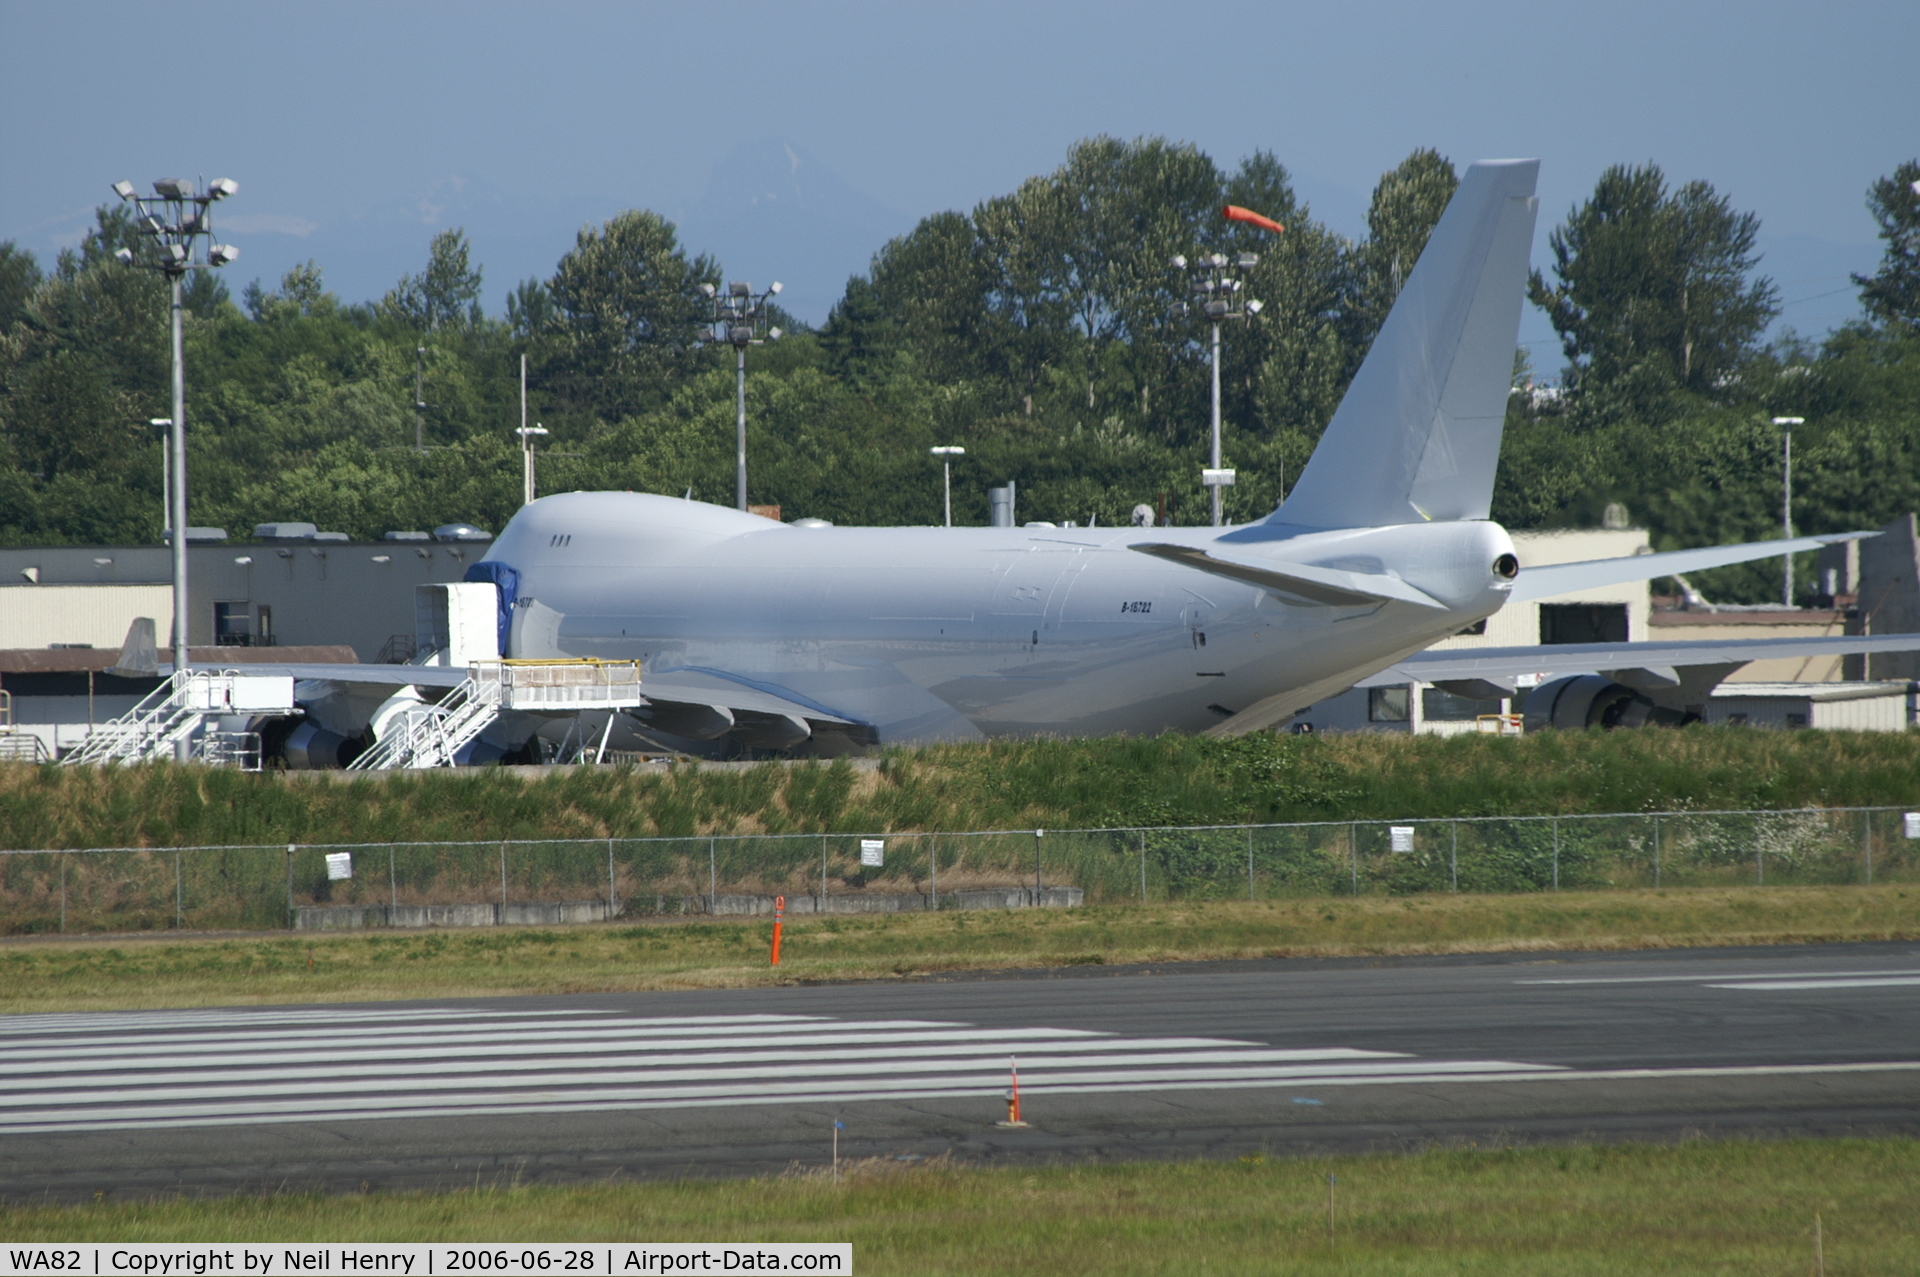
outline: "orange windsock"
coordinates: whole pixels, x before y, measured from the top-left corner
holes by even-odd
[[[1284,232],[1284,225],[1241,206],[1228,205],[1223,208],[1223,216],[1228,220],[1248,223],[1276,233]]]

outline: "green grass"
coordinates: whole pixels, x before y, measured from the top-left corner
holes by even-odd
[[[1920,734],[1691,729],[1541,734],[1524,738],[1256,735],[1229,741],[1185,736],[1008,741],[891,751],[876,772],[823,764],[739,769],[586,769],[527,778],[508,769],[459,774],[400,774],[344,780],[312,775],[253,775],[168,765],[107,770],[0,765],[0,847],[23,848],[680,836],[733,833],[935,831],[1326,820],[1899,804],[1920,799]]]
[[[1890,884],[1871,887],[1739,887],[1633,891],[1186,902],[1147,906],[813,917],[787,923],[781,967],[768,966],[771,924],[765,920],[301,935],[38,938],[0,943],[0,1013],[760,986],[823,980],[904,979],[964,970],[1290,957],[1512,951],[1529,952],[1715,945],[1920,939],[1920,886]]]
[[[861,1274],[1096,1273],[1454,1274],[1495,1275],[1802,1274],[1814,1271],[1813,1216],[1820,1214],[1826,1272],[1849,1275],[1920,1273],[1920,1145],[1899,1138],[1528,1149],[1458,1149],[1405,1155],[1004,1169],[863,1162],[836,1183],[819,1166],[778,1178],[561,1188],[499,1186],[444,1194],[268,1197],[13,1208],[0,1217],[6,1240],[197,1241],[850,1241]],[[1337,1176],[1333,1236],[1327,1220],[1327,1175]]]

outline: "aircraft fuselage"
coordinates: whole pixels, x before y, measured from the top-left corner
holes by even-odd
[[[1322,531],[1267,524],[1230,528],[799,528],[720,507],[655,495],[605,492],[550,496],[521,509],[489,554],[521,573],[511,656],[584,656],[643,660],[647,671],[711,670],[873,726],[883,743],[1015,734],[1202,731],[1259,706],[1273,722],[1498,610],[1511,585],[1491,567],[1512,545],[1498,524],[1473,521]],[[1437,600],[1439,608],[1395,601],[1352,606],[1315,604],[1136,552],[1129,546],[1148,542],[1225,548],[1260,559],[1398,576]]]

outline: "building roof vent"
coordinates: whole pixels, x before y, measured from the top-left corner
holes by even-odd
[[[311,541],[317,534],[318,530],[315,524],[308,522],[277,522],[254,525],[253,533],[254,538],[267,541]]]
[[[450,523],[437,526],[432,533],[435,540],[443,542],[483,542],[492,540],[491,534],[473,525],[464,523]]]
[[[383,539],[388,542],[423,542],[431,540],[431,534],[423,531],[389,531],[384,534]]]

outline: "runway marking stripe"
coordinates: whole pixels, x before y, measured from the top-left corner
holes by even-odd
[[[214,1009],[196,1012],[124,1012],[35,1013],[0,1019],[0,1035],[66,1031],[72,1028],[98,1029],[129,1026],[189,1027],[206,1024],[233,1026],[308,1022],[395,1021],[471,1019],[503,1019],[522,1020],[536,1017],[579,1016],[596,1014],[579,1008],[529,1011],[437,1008],[410,1008],[338,1012],[293,1010],[264,1012]],[[712,1018],[763,1019],[820,1019],[828,1017],[769,1015],[732,1017],[683,1017],[690,1021]],[[607,1012],[626,1017],[628,1012]]]
[[[1524,1071],[1469,1074],[1430,1072],[1383,1078],[1329,1077],[1290,1083],[1318,1088],[1337,1086],[1651,1079],[1920,1071],[1920,1061],[1851,1064],[1574,1071]],[[490,1116],[727,1107],[755,1101],[732,1096],[629,1101],[614,1105],[598,1102],[518,1103],[456,1108],[425,1107],[402,1114],[378,1113],[379,1119]],[[135,1120],[122,1117],[57,1121],[29,1124],[0,1124],[0,1134],[252,1125],[299,1119],[295,1116],[176,1116]],[[1030,1086],[1023,1083],[1023,1092],[1038,1095],[1129,1093],[1193,1089],[1188,1081],[1089,1083]],[[884,1098],[892,1101],[951,1098],[1000,1098],[999,1084],[992,1086],[934,1086],[896,1091]],[[845,1103],[852,1099],[843,1089],[825,1089],[763,1098],[756,1102]],[[1222,1080],[1210,1082],[1206,1089],[1252,1089],[1273,1087],[1273,1080]],[[307,1117],[352,1120],[353,1114],[311,1113]]]
[[[457,1036],[464,1041],[502,1041],[563,1042],[588,1037],[645,1037],[679,1033],[781,1033],[835,1030],[841,1022],[807,1019],[729,1017],[709,1021],[691,1017],[672,1021],[634,1020],[623,1022],[596,1022],[530,1030],[499,1028],[489,1025],[422,1025],[407,1027],[407,1037]],[[127,1049],[159,1049],[169,1044],[197,1043],[257,1042],[257,1032],[237,1033],[161,1033],[74,1037],[44,1042],[22,1042],[18,1048],[0,1042],[0,1051],[41,1047],[79,1054],[116,1052]],[[348,1029],[302,1033],[302,1044],[328,1041],[389,1040],[395,1035],[391,1027],[375,1029]],[[972,1028],[959,1022],[889,1020],[864,1022],[873,1028]],[[1060,1034],[1091,1031],[1049,1030]]]
[[[842,1032],[790,1036],[781,1041],[797,1045],[828,1045],[841,1043],[998,1042],[1029,1043],[1065,1039],[1114,1041],[1110,1036],[1089,1031],[1038,1029],[983,1030],[979,1029],[877,1033]],[[368,1044],[352,1050],[315,1051],[299,1044],[256,1047],[248,1052],[249,1058],[287,1057],[297,1062],[341,1062],[386,1059],[443,1059],[456,1047],[463,1056],[515,1058],[534,1054],[522,1045],[467,1045],[455,1042],[444,1042],[418,1048]],[[46,1072],[52,1066],[101,1058],[105,1052],[93,1048],[74,1055],[56,1050],[30,1051],[0,1048],[0,1075]],[[660,1048],[690,1049],[727,1047],[749,1052],[765,1044],[757,1036],[665,1039]],[[180,1067],[217,1066],[235,1057],[231,1047],[203,1052],[181,1052],[176,1046],[170,1059],[181,1061]],[[625,1041],[589,1042],[566,1043],[565,1055],[604,1054],[632,1051],[635,1045]],[[1251,1045],[1227,1039],[1202,1039],[1207,1045]],[[112,1059],[124,1059],[148,1053],[134,1050],[112,1055]]]
[[[344,1067],[245,1067],[253,1061],[240,1061],[219,1073],[230,1082],[321,1079],[436,1077],[456,1073],[510,1078],[549,1064],[553,1056],[528,1056],[526,1064],[517,1066],[513,1060],[440,1060],[430,1064],[373,1064]],[[124,1086],[155,1085],[205,1078],[205,1069],[196,1062],[176,1066],[173,1071],[131,1072],[136,1069],[155,1070],[156,1061],[139,1061],[123,1065],[105,1064],[51,1074],[35,1073],[10,1078],[7,1085],[14,1090],[60,1089],[96,1079]],[[1188,1056],[1223,1045],[1219,1039],[1170,1039],[1014,1044],[1021,1050],[1043,1049],[1056,1058],[1067,1053],[1103,1056],[1126,1050],[1178,1051]],[[733,1053],[674,1052],[655,1055],[640,1054],[595,1061],[593,1070],[581,1076],[602,1076],[618,1068],[724,1064],[740,1057]],[[895,1061],[902,1057],[898,1048],[885,1047],[811,1051],[754,1051],[751,1058],[756,1062],[793,1064],[814,1061]],[[1260,1059],[1297,1061],[1404,1058],[1406,1053],[1340,1048],[1310,1049],[1259,1048],[1256,1044],[1235,1044],[1225,1054],[1257,1053]],[[914,1053],[951,1059],[1005,1057],[1007,1045],[966,1045]]]
[[[1747,982],[1757,980],[1829,979],[1843,977],[1873,977],[1920,976],[1920,969],[1891,971],[1856,971],[1807,973],[1773,972],[1748,974],[1720,973],[1680,976],[1676,975],[1623,977],[1533,978],[1515,980],[1514,984],[1556,986],[1659,983]]]
[[[1705,987],[1720,989],[1776,990],[1812,990],[1854,988],[1875,988],[1920,985],[1920,975],[1887,978],[1840,978],[1734,982],[1709,984]]]
[[[488,1085],[496,1091],[544,1087],[603,1088],[607,1086],[710,1079],[714,1080],[792,1077],[794,1070],[790,1064],[758,1063],[717,1067],[710,1063],[697,1067],[667,1067],[600,1072],[550,1071],[418,1079],[407,1082],[407,1093]],[[1049,1071],[1075,1067],[1240,1065],[1269,1067],[1278,1075],[1292,1076],[1294,1070],[1324,1072],[1338,1064],[1357,1070],[1429,1066],[1422,1062],[1407,1063],[1318,1059],[1287,1051],[1133,1051],[1103,1055],[1094,1059],[1042,1056],[1021,1060],[1022,1073],[1044,1080]],[[178,1100],[287,1094],[340,1094],[362,1103],[375,1093],[363,1087],[316,1087],[309,1081],[294,1079],[247,1083],[223,1077],[219,1083],[183,1086],[141,1089],[139,1084],[119,1079],[117,1085],[90,1088],[67,1083],[59,1098],[67,1104],[117,1103],[129,1098]],[[1007,1068],[1006,1052],[972,1053],[966,1058],[891,1059],[883,1062],[887,1074],[975,1068],[984,1074],[1004,1076]],[[861,1076],[876,1072],[876,1062],[816,1064],[807,1071],[808,1077]],[[48,1102],[42,1095],[0,1094],[0,1108],[36,1106]],[[43,1085],[54,1089],[62,1084],[49,1080]]]
[[[701,1083],[594,1092],[607,1108],[660,1099],[733,1097],[740,1104],[785,1101],[814,1094],[883,1096],[933,1085],[964,1088],[981,1093],[999,1094],[1008,1084],[1005,1069],[998,1067],[941,1078],[862,1077],[779,1082]],[[1220,1066],[1140,1071],[1110,1069],[1069,1071],[1022,1081],[1023,1092],[1040,1088],[1095,1084],[1164,1086],[1238,1080],[1293,1084],[1354,1075],[1352,1070],[1336,1072],[1309,1068]],[[150,1117],[251,1113],[267,1121],[297,1113],[352,1118],[359,1114],[316,1108],[313,1101],[262,1101],[241,1104],[186,1104],[146,1107],[45,1109],[48,1119],[99,1117]],[[1494,1062],[1414,1062],[1355,1067],[1369,1077],[1392,1077],[1396,1071],[1431,1077],[1492,1071],[1558,1071],[1555,1066]],[[353,1095],[356,1110],[377,1109],[383,1119],[406,1115],[419,1104],[412,1096]],[[479,1113],[502,1100],[499,1091],[436,1097],[436,1106]],[[519,1093],[511,1097],[524,1103],[544,1098],[551,1103],[575,1102],[581,1097],[577,1093],[544,1097]],[[29,1129],[39,1123],[18,1122],[0,1129]]]

